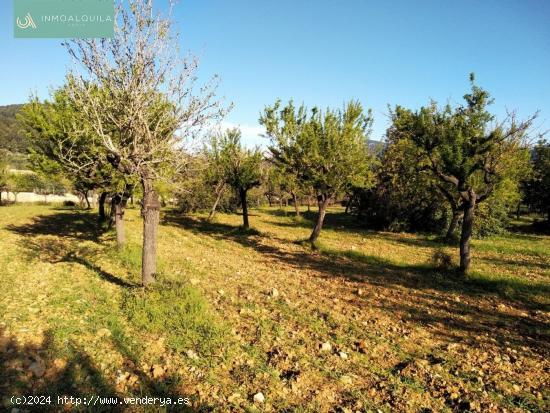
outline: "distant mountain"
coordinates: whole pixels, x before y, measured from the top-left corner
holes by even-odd
[[[369,150],[372,154],[377,155],[384,149],[386,145],[385,142],[381,141],[372,140],[368,140],[367,143]]]
[[[23,104],[12,104],[14,105],[0,106],[0,149],[4,149],[14,153],[25,153],[28,146],[27,140],[21,131],[16,119],[17,112],[22,108]]]

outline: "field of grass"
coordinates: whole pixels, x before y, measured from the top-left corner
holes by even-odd
[[[313,213],[296,219],[289,210],[267,209],[253,210],[250,218],[253,231],[240,231],[241,216],[220,214],[209,224],[202,215],[183,216],[171,211],[163,212],[159,240],[159,283],[146,293],[139,286],[141,220],[137,209],[127,211],[128,248],[116,252],[113,233],[100,231],[94,214],[54,206],[1,206],[0,211],[0,391],[3,407],[10,411],[10,395],[129,396],[189,397],[188,411],[387,412],[541,412],[550,411],[550,237],[518,233],[473,242],[473,273],[464,279],[453,271],[433,264],[434,252],[457,258],[457,247],[441,244],[432,236],[361,231],[340,209],[330,210],[317,251],[300,242],[309,235]],[[102,406],[73,408],[86,411],[187,411],[159,406]],[[253,399],[261,391],[265,400]]]

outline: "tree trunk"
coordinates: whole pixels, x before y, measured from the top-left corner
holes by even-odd
[[[317,218],[316,223],[312,232],[309,239],[310,243],[314,244],[321,232],[324,221],[329,200],[329,197],[324,194],[318,196],[318,207],[319,209]]]
[[[121,195],[117,194],[112,199],[112,215],[114,213],[115,227],[116,233],[117,247],[122,248],[126,242],[125,238],[124,217],[124,209],[125,203]]]
[[[88,197],[88,193],[87,190],[84,194],[84,198],[86,202],[87,206],[86,209],[91,209],[90,201],[89,201]]]
[[[100,196],[98,201],[99,209],[99,221],[103,223],[106,219],[105,210],[105,204],[107,196],[107,192],[102,192]]]
[[[519,200],[517,205],[516,212],[516,219],[518,220],[520,219],[521,207],[521,200]]]
[[[353,201],[354,201],[355,193],[351,193],[353,194],[348,194],[348,198],[346,202],[345,213],[346,214],[348,214],[350,210],[350,207]]]
[[[247,203],[247,190],[241,188],[239,192],[240,192],[240,196],[242,209],[243,217],[243,228],[248,230],[249,226],[248,212]]]
[[[142,260],[142,282],[143,286],[147,286],[155,282],[157,245],[157,239],[159,220],[159,212],[160,208],[159,197],[157,193],[153,188],[152,182],[148,177],[142,178],[143,196],[142,212],[143,222],[143,237]]]
[[[207,219],[209,221],[213,218],[216,212],[216,210],[224,190],[224,186],[223,184],[217,188],[217,195],[214,203]]]
[[[291,193],[292,196],[295,209],[295,213],[298,218],[300,215],[299,205],[298,202],[298,198],[294,192]]]
[[[311,198],[308,194],[307,201],[307,211],[310,212],[311,210]]]
[[[452,213],[452,217],[447,230],[445,238],[449,240],[453,239],[454,233],[457,227],[459,219],[460,219],[461,211],[457,209],[453,209]]]
[[[474,214],[476,203],[476,195],[471,189],[469,192],[469,200],[465,201],[463,206],[464,212],[460,241],[460,271],[465,274],[469,271],[471,259],[470,252],[470,242],[472,234]]]
[[[80,209],[84,209],[84,203],[83,196],[81,192],[78,192],[77,194],[79,207]]]

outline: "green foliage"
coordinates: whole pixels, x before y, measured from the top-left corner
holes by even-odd
[[[99,142],[99,138],[93,131],[86,119],[70,100],[66,86],[53,92],[50,101],[40,102],[36,97],[23,107],[18,115],[18,119],[23,127],[30,145],[30,154],[29,158],[32,168],[44,176],[55,176],[64,175],[71,180],[75,190],[82,193],[95,189],[108,187],[117,179],[112,176],[116,173],[106,160],[106,152]]]
[[[400,134],[392,127],[388,130],[385,150],[380,153],[380,160],[375,170],[375,184],[368,190],[359,188],[354,191],[351,202],[351,211],[360,216],[365,224],[370,228],[394,231],[419,231],[440,232],[445,229],[450,214],[445,199],[437,189],[433,178],[428,173],[419,171],[419,152],[413,142]]]
[[[342,111],[328,109],[324,112],[315,107],[308,118],[307,109],[302,105],[296,110],[291,100],[286,107],[282,108],[279,100],[272,106],[266,107],[260,118],[260,123],[264,125],[272,144],[270,148],[273,162],[280,167],[285,174],[292,176],[304,187],[309,187],[328,198],[347,191],[352,187],[364,187],[369,185],[372,177],[370,173],[371,158],[369,154],[367,144],[372,118],[370,111],[364,115],[362,106],[357,102],[349,102]]]
[[[26,153],[28,142],[25,135],[21,130],[16,118],[16,115],[22,107],[22,105],[17,104],[15,105],[0,106],[0,149],[6,150],[12,153]]]
[[[206,301],[194,286],[179,282],[165,282],[158,283],[151,288],[130,290],[124,292],[123,310],[136,328],[154,334],[166,334],[168,338],[168,343],[173,350],[180,352],[191,349],[195,350],[202,355],[210,355],[221,347],[224,336],[224,330],[214,318]]]
[[[214,159],[217,164],[225,183],[237,191],[246,191],[261,184],[262,176],[262,155],[258,147],[252,150],[243,147],[240,141],[241,133],[238,129],[233,129],[212,139],[212,152],[216,154]]]
[[[416,112],[411,111],[398,106],[392,113],[392,126],[389,130],[401,139],[410,140],[416,148],[417,170],[430,173],[431,185],[436,185],[450,202],[461,208],[479,203],[491,197],[495,197],[490,207],[486,207],[481,215],[488,222],[481,222],[478,228],[480,233],[485,233],[489,227],[502,227],[505,210],[518,195],[518,183],[521,175],[525,174],[527,163],[527,153],[523,143],[524,136],[533,118],[519,124],[512,115],[508,123],[494,123],[494,116],[488,112],[487,106],[492,103],[489,93],[475,85],[473,75],[471,79],[472,85],[470,93],[463,96],[467,104],[452,108],[448,105],[440,109],[434,102]]]
[[[9,173],[7,181],[7,186],[10,192],[18,193],[21,192],[37,192],[46,185],[44,181],[37,175],[33,173]]]
[[[210,210],[215,201],[217,195],[216,192],[220,185],[226,185],[220,172],[214,173],[213,169],[219,167],[209,160],[204,152],[196,155],[189,155],[185,169],[173,178],[174,184],[174,188],[173,195],[181,212],[187,213]],[[238,201],[233,192],[224,190],[218,205],[218,211],[235,212],[238,206]]]
[[[548,221],[550,222],[550,143],[541,139],[533,149],[531,158],[532,174],[522,181],[522,189],[524,196],[524,202],[529,206],[531,210],[536,211],[540,213],[547,214]]]
[[[9,166],[2,152],[0,152],[0,191],[6,191],[8,184],[9,170]]]

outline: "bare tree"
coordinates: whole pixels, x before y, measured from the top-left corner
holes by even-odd
[[[217,77],[196,90],[196,71],[199,62],[194,56],[182,57],[179,48],[179,35],[172,30],[172,0],[167,15],[154,14],[152,0],[129,0],[126,6],[120,2],[116,8],[114,37],[110,39],[75,39],[65,44],[70,54],[78,65],[69,75],[70,94],[79,110],[84,113],[106,150],[108,161],[123,174],[137,178],[143,190],[142,213],[143,223],[142,282],[145,286],[154,282],[156,269],[156,251],[160,204],[156,184],[181,168],[184,159],[182,147],[183,141],[191,137],[205,125],[222,117],[225,112],[218,101],[214,101]]]

